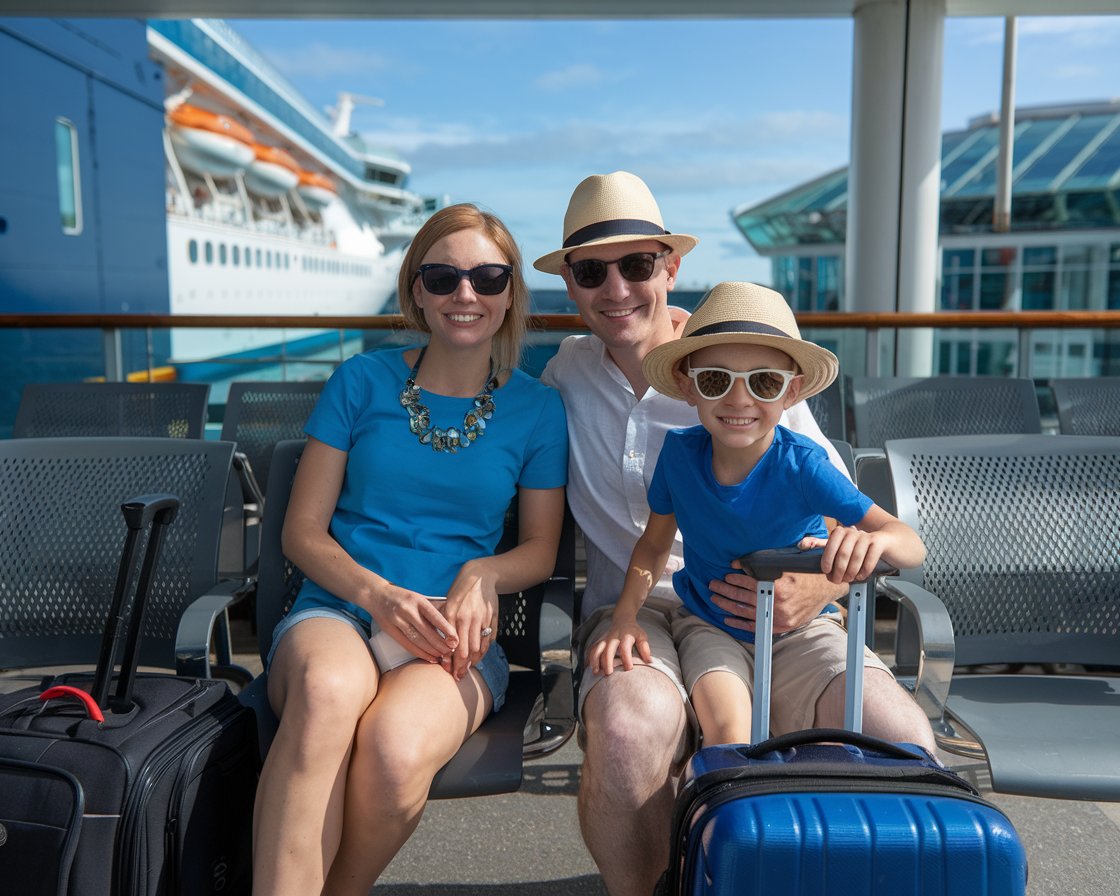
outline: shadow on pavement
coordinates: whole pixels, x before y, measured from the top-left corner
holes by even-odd
[[[586,875],[572,878],[535,882],[499,883],[490,884],[474,883],[468,885],[454,884],[393,884],[378,886],[374,892],[386,896],[453,896],[605,896],[606,890],[598,875]]]

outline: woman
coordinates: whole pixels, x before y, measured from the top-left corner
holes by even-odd
[[[417,233],[402,264],[398,289],[403,315],[412,327],[430,335],[424,348],[374,350],[347,360],[332,376],[306,426],[309,437],[295,480],[283,532],[284,552],[308,577],[289,615],[277,626],[269,662],[269,700],[282,721],[261,775],[254,825],[254,891],[263,894],[365,894],[419,822],[433,776],[503,700],[509,665],[494,638],[499,594],[520,590],[549,577],[555,562],[563,510],[567,443],[560,395],[516,369],[530,301],[516,244],[500,220],[467,204],[439,210]],[[521,540],[515,549],[494,557],[508,504],[518,496]],[[385,658],[396,652],[410,660],[399,666]]]

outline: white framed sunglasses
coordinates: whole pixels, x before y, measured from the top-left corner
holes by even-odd
[[[729,394],[737,378],[743,380],[750,395],[758,401],[766,403],[776,402],[784,396],[792,380],[800,374],[787,370],[764,368],[739,372],[716,367],[689,368],[688,375],[695,383],[698,392],[704,399],[717,400]]]

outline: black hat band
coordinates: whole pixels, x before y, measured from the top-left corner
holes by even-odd
[[[660,236],[669,235],[669,231],[652,222],[640,219],[611,219],[589,225],[570,234],[563,244],[563,248],[567,249],[576,246],[595,240],[620,235],[633,235]]]
[[[785,332],[778,328],[765,324],[747,321],[726,321],[702,327],[686,335],[687,338],[729,333],[747,333],[778,336],[788,338],[794,338]]]

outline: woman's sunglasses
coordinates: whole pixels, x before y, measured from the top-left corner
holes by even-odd
[[[464,277],[468,278],[475,293],[488,296],[497,295],[504,291],[508,285],[513,268],[505,264],[486,264],[477,266],[471,269],[458,269],[450,264],[422,264],[417,272],[426,291],[435,295],[449,295],[455,291]]]
[[[716,400],[724,397],[730,392],[736,379],[743,380],[750,395],[759,402],[770,403],[780,400],[786,392],[790,383],[798,374],[788,370],[772,369],[759,369],[742,372],[731,371],[723,368],[690,368],[687,375],[694,380],[697,390],[702,397],[709,400]]]
[[[606,279],[608,265],[617,264],[622,277],[631,282],[643,282],[649,280],[654,271],[656,260],[670,254],[671,249],[655,253],[642,252],[629,254],[613,261],[604,261],[596,259],[586,259],[568,263],[574,280],[580,287],[589,289],[600,286]]]

